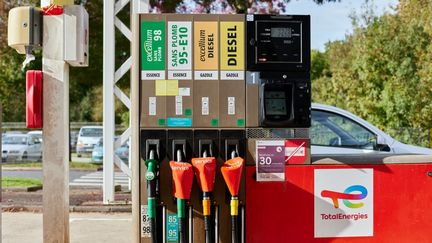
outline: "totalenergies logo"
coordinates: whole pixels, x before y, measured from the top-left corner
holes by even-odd
[[[353,185],[347,188],[346,188],[344,192],[343,193],[334,191],[326,190],[321,191],[321,195],[322,197],[326,197],[331,199],[335,208],[339,208],[339,199],[342,199],[343,204],[347,207],[350,208],[360,208],[364,206],[363,202],[354,203],[350,201],[354,200],[357,201],[366,198],[368,194],[368,190],[363,186],[359,185]]]

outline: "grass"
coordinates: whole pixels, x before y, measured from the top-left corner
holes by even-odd
[[[100,163],[92,163],[76,162],[70,162],[70,169],[96,169],[102,167],[102,164]]]
[[[18,167],[35,168],[41,168],[42,165],[41,162],[24,162],[22,163],[10,163],[2,164],[2,167]]]
[[[2,185],[3,188],[14,187],[25,187],[38,186],[42,185],[42,181],[39,179],[21,178],[7,177],[5,177],[1,179]]]
[[[103,166],[102,165],[102,164],[93,163],[75,162],[70,162],[69,164],[69,168],[72,169],[96,169]],[[42,168],[42,163],[40,162],[27,162],[23,163],[10,163],[4,164],[1,166],[6,167],[18,167],[23,168],[21,167],[30,168]]]

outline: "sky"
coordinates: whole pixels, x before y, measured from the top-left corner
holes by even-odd
[[[287,6],[286,14],[306,14],[311,15],[311,45],[312,49],[317,49],[323,51],[325,47],[325,42],[344,39],[345,35],[352,32],[351,20],[349,16],[354,10],[357,14],[362,12],[362,5],[364,5],[365,0],[341,0],[341,2],[332,2],[319,5],[310,0],[292,0]],[[374,11],[377,15],[381,15],[385,12],[392,12],[392,8],[389,6],[396,6],[399,0],[377,0],[373,1],[369,0],[369,2],[375,6]]]

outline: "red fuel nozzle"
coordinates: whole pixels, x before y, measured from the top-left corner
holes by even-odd
[[[236,157],[234,158],[229,160],[225,162],[221,169],[222,174],[225,181],[232,196],[237,196],[238,194],[240,184],[241,180],[242,172],[244,164],[244,160],[240,157]]]
[[[214,187],[215,177],[216,165],[216,161],[215,157],[210,157],[206,158],[193,158],[192,160],[192,164],[194,168],[195,174],[197,175],[197,179],[200,187],[203,192],[212,192]]]
[[[188,163],[171,161],[170,165],[172,172],[174,184],[174,196],[179,199],[183,199],[188,200],[190,197],[192,187],[193,179],[193,172],[192,165]]]

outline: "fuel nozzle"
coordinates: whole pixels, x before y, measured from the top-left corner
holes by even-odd
[[[145,163],[147,170],[145,174],[145,177],[147,181],[150,181],[155,179],[156,177],[156,169],[159,162],[159,161],[155,159],[155,151],[153,150],[151,150],[149,154],[149,159],[146,160]]]
[[[227,160],[221,168],[221,170],[223,177],[231,195],[230,206],[230,211],[232,227],[232,242],[234,243],[238,242],[238,238],[239,232],[237,216],[238,218],[238,207],[239,205],[238,194],[240,186],[242,174],[244,163],[244,159],[238,156],[238,152],[233,149],[230,153],[231,159]]]
[[[147,168],[145,175],[147,182],[147,191],[148,211],[148,215],[150,223],[150,229],[151,239],[153,243],[157,243],[156,215],[156,208],[157,200],[156,202],[157,192],[157,185],[156,180],[158,173],[158,168],[159,160],[158,162],[159,154],[159,140],[147,140],[146,143],[146,147],[148,152],[147,157],[145,164]]]
[[[204,221],[205,227],[205,242],[208,243],[214,242],[214,238],[212,236],[212,231],[213,225],[211,221],[211,193],[214,187],[216,167],[216,158],[212,156],[212,144],[211,140],[204,141],[200,140],[199,147],[200,145],[200,158],[193,158],[192,163],[200,188],[203,192],[203,196],[202,200]]]
[[[193,181],[193,172],[192,165],[186,162],[183,162],[185,147],[185,141],[182,147],[177,148],[175,143],[173,144],[173,148],[175,156],[174,161],[170,161],[170,167],[172,171],[173,180],[174,184],[174,195],[177,199],[177,214],[179,225],[179,243],[186,243],[187,239],[186,234],[186,200],[189,200],[191,192]]]

